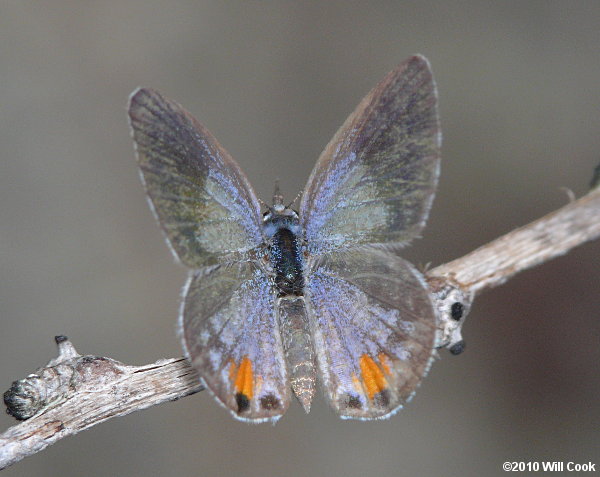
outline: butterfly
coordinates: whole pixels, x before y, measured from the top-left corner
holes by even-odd
[[[441,136],[437,107],[437,92],[428,61],[422,56],[412,56],[389,73],[362,100],[322,152],[308,180],[297,211],[285,204],[277,188],[272,204],[261,214],[261,204],[243,171],[207,129],[178,104],[151,89],[138,89],[130,96],[129,117],[140,173],[151,207],[177,260],[190,269],[180,310],[179,331],[184,352],[207,389],[235,418],[250,422],[276,421],[287,411],[293,393],[308,413],[319,382],[329,406],[342,418],[369,420],[389,417],[409,401],[431,364],[435,343],[437,318],[423,275],[396,253],[424,228],[439,177]]]

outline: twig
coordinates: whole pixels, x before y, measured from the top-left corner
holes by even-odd
[[[458,259],[440,266],[430,271],[428,275],[452,280],[462,288],[476,294],[484,289],[500,285],[517,273],[564,254],[576,246],[600,237],[600,188],[596,188],[581,198],[523,227],[517,229],[493,241]]]
[[[202,390],[197,375],[184,358],[160,360],[153,364],[137,367],[125,365],[109,358],[79,355],[65,337],[56,337],[60,355],[31,376],[14,383],[5,396],[8,412],[25,421],[10,428],[0,436],[0,470],[39,451],[63,438],[93,426],[108,419],[186,396]],[[476,294],[485,289],[499,285],[517,273],[566,253],[576,246],[600,237],[600,187],[585,196],[534,222],[509,233],[461,258],[435,268],[427,272],[427,279],[436,302],[440,321],[436,347],[448,347],[455,355],[463,349],[460,333],[464,319]]]
[[[61,439],[79,432],[114,417],[121,416],[158,404],[175,400],[202,390],[197,373],[184,358],[165,359],[143,366],[128,366],[109,358],[79,355],[71,343],[63,336],[56,336],[60,355],[33,374],[22,380],[14,382],[10,390],[5,393],[5,399],[9,412],[19,419],[28,419],[10,428],[0,436],[0,470],[26,457],[38,452]]]

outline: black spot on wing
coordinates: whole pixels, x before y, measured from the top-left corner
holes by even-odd
[[[381,408],[388,408],[390,404],[390,393],[388,389],[384,389],[373,396],[373,402],[376,407]]]
[[[236,393],[235,397],[238,408],[238,413],[241,413],[249,409],[250,405],[250,401],[246,395],[242,393]]]
[[[361,409],[362,405],[359,397],[358,396],[348,395],[347,400],[347,407],[353,409]]]
[[[262,409],[269,410],[279,409],[281,406],[281,402],[276,396],[272,394],[269,394],[265,396],[260,398],[260,405]]]

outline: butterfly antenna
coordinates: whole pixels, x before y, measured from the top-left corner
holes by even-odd
[[[263,199],[258,198],[258,202],[261,203],[259,204],[265,208],[270,209],[271,207],[267,203],[262,200]]]
[[[301,190],[293,200],[286,208],[291,208],[302,195],[303,194],[303,190]]]
[[[273,207],[279,206],[283,206],[283,196],[281,193],[279,185],[279,179],[276,179],[275,184],[275,186],[273,196]]]

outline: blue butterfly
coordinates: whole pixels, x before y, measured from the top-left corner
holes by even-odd
[[[321,154],[303,192],[298,211],[286,205],[277,189],[272,205],[262,215],[260,203],[241,168],[203,125],[176,103],[149,89],[137,89],[130,98],[129,117],[141,175],[151,206],[177,259],[190,270],[178,324],[185,354],[217,401],[239,419],[252,422],[275,421],[286,412],[293,392],[308,413],[319,381],[326,399],[340,417],[368,420],[389,417],[411,398],[430,365],[435,343],[437,318],[423,276],[396,252],[422,231],[434,196],[439,173],[441,136],[437,108],[437,92],[427,59],[415,55],[390,72],[360,103]]]

